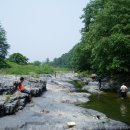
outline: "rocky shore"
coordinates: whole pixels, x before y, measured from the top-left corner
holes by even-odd
[[[26,104],[27,103],[29,102],[28,99],[29,98],[27,94],[19,92],[17,88],[18,88],[18,85],[19,79],[21,77],[17,76],[1,75],[0,78],[0,117],[2,117],[6,115],[9,115],[14,114],[18,111],[24,108]],[[26,85],[28,90],[31,92],[32,96],[40,96],[45,90],[46,92],[46,81],[44,80],[34,78],[30,77],[26,77],[26,81],[25,85]]]
[[[35,97],[33,97],[33,101],[31,103],[27,103],[25,107],[16,112],[15,114],[11,115],[7,115],[0,118],[0,126],[1,126],[0,130],[126,130],[130,129],[130,126],[124,123],[107,118],[105,114],[89,109],[85,109],[78,106],[77,105],[79,104],[88,102],[89,100],[90,93],[81,93],[75,92],[75,87],[71,84],[67,82],[77,78],[74,74],[67,74],[65,75],[59,75],[56,77],[50,76],[46,77],[47,84],[46,85],[47,91]],[[38,88],[41,86],[40,81],[43,77],[36,83],[40,84]],[[33,82],[31,82],[31,84],[35,84],[35,80],[33,78]],[[38,85],[34,85],[35,88],[36,87]]]

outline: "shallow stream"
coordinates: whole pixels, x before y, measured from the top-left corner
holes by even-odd
[[[104,94],[92,94],[92,96],[90,98],[90,102],[86,104],[82,104],[81,106],[87,108],[93,109],[101,112],[105,114],[106,114],[106,116],[112,119],[121,121],[126,123],[130,125],[130,100],[129,98],[123,99],[118,95],[116,93],[110,92],[108,92]]]

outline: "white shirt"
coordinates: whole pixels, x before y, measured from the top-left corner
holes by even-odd
[[[121,89],[121,92],[126,92],[128,88],[124,85],[122,85],[120,89]]]

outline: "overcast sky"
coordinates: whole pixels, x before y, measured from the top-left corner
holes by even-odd
[[[68,52],[72,47],[80,41],[81,36],[80,31],[83,26],[82,19],[81,21],[80,17],[83,13],[83,9],[87,4],[89,0],[0,0],[0,23],[7,33],[7,41],[9,45],[10,43],[9,55],[13,53],[17,53],[17,52],[22,54],[28,58],[30,62],[38,60],[43,62],[48,57],[51,61],[55,58],[59,57],[63,54]]]

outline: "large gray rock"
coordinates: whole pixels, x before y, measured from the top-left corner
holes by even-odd
[[[13,114],[17,111],[23,109],[23,108],[26,104],[28,100],[28,98],[29,98],[27,94],[23,93],[22,93],[19,91],[17,91],[18,84],[20,76],[6,75],[0,75],[0,95],[1,93],[0,100],[0,116],[8,115]],[[43,92],[47,90],[46,87],[46,81],[42,79],[31,78],[26,77],[25,83],[28,87],[26,88],[30,91],[31,91],[33,96],[40,96]]]

